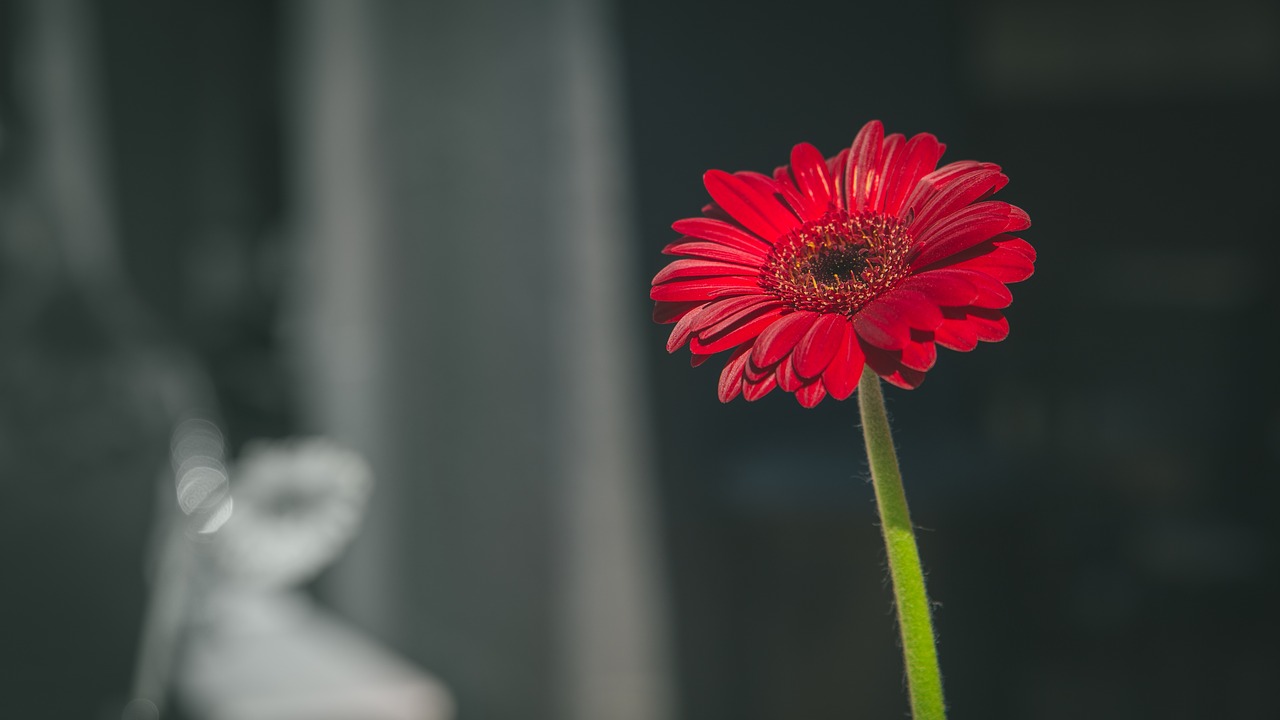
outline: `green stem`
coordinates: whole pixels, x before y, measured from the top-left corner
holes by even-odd
[[[922,568],[895,452],[878,376],[868,366],[862,375],[858,392],[863,431],[877,504],[880,515],[897,609],[913,720],[945,720],[945,708],[929,603],[926,594]]]

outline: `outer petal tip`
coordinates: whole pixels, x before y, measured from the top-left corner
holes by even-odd
[[[815,380],[795,391],[795,396],[800,405],[809,409],[815,408],[828,393],[820,380]]]

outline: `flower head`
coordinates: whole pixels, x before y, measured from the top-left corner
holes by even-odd
[[[1031,276],[1036,251],[1014,234],[1029,227],[1029,218],[1019,207],[988,199],[1009,180],[995,164],[964,160],[936,167],[945,147],[931,134],[886,136],[879,120],[863,126],[850,148],[829,159],[807,142],[794,146],[788,164],[772,173],[708,171],[703,182],[713,201],[703,209],[703,217],[680,220],[672,226],[682,237],[662,251],[678,257],[653,278],[654,320],[675,325],[667,345],[670,353],[688,343],[696,366],[718,352],[731,351],[719,383],[719,398],[726,403],[740,394],[752,402],[778,387],[795,394],[802,406],[813,407],[828,395],[844,400],[854,392],[865,365],[892,384],[909,389],[917,387],[936,360],[936,345],[967,352],[980,341],[1000,341],[1008,335],[1008,323],[1001,311],[1013,299],[1006,285]]]

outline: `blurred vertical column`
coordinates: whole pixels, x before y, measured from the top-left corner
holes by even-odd
[[[290,166],[285,183],[291,187],[297,275],[293,288],[291,342],[297,355],[296,370],[302,387],[298,397],[302,425],[344,440],[376,460],[377,472],[388,480],[376,496],[371,516],[387,516],[394,503],[396,466],[390,464],[386,423],[388,410],[387,326],[396,321],[387,305],[382,276],[390,250],[383,214],[385,177],[380,168],[387,162],[375,141],[375,39],[371,26],[374,4],[341,2],[298,2],[285,22],[294,21],[287,85],[292,91],[284,128]],[[384,598],[397,590],[391,563],[393,522],[369,522],[333,590],[339,601],[367,624],[385,633],[393,629],[380,623],[393,615]]]
[[[591,0],[310,3],[294,4],[293,180],[300,276],[294,296],[293,329],[301,372],[303,421],[366,452],[379,479],[365,532],[326,586],[330,597],[357,620],[441,676],[455,693],[462,718],[663,718],[669,716],[663,597],[648,495],[647,416],[631,345],[647,311],[640,288],[630,291],[624,248],[629,225],[613,40],[606,31],[604,6]]]
[[[556,378],[563,405],[558,416],[560,470],[566,483],[563,604],[568,686],[561,718],[631,720],[671,717],[673,709],[664,589],[658,559],[652,497],[654,465],[648,463],[650,410],[642,390],[638,329],[646,326],[649,304],[626,249],[633,248],[630,167],[626,164],[619,42],[610,20],[611,3],[594,0],[563,0],[556,5],[553,41],[557,49],[556,138],[563,183],[552,183],[552,206],[559,208],[550,250],[556,258],[551,309],[557,323],[552,338],[559,349]]]

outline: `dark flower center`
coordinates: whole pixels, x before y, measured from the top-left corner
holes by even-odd
[[[807,223],[776,242],[761,271],[760,285],[795,309],[852,315],[874,298],[894,287],[909,275],[906,258],[912,244],[904,224],[896,218],[870,214],[850,215],[834,209],[818,220]]]

